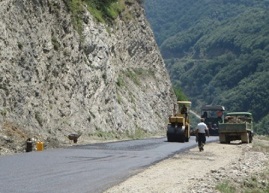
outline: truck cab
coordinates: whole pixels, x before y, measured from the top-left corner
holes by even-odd
[[[209,134],[212,136],[218,136],[219,134],[218,130],[219,126],[219,124],[224,122],[224,115],[225,107],[220,105],[203,105],[201,109],[202,113],[201,118],[204,118],[205,122],[209,129]]]

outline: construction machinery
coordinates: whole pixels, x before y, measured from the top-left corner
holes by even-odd
[[[203,105],[201,109],[202,113],[201,118],[204,118],[204,121],[207,126],[208,126],[209,130],[209,135],[214,136],[218,136],[219,134],[218,130],[219,126],[219,124],[224,122],[224,115],[225,107],[220,105]]]
[[[190,126],[189,111],[191,106],[191,102],[189,101],[178,101],[177,104],[174,104],[173,114],[169,116],[169,122],[167,128],[167,141],[170,142],[180,142],[185,143],[183,142],[188,142],[190,137]]]
[[[253,138],[254,133],[253,132],[253,121],[252,114],[249,112],[231,112],[226,115],[223,123],[219,125],[219,137],[220,143],[230,143],[230,141],[237,140],[241,140],[242,143],[251,143]]]

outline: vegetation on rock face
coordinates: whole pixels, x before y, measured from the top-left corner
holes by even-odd
[[[97,20],[98,21],[104,23],[111,23],[124,9],[126,0],[64,0],[67,6],[70,10],[72,13],[72,18],[73,22],[79,32],[82,28],[82,22],[83,18],[82,17],[83,9],[83,5],[87,5],[87,8],[91,13]]]
[[[269,21],[267,18],[269,14],[268,8],[269,4],[268,0],[260,1],[256,0],[220,1],[209,0],[205,1],[185,0],[181,1],[171,0],[164,1],[158,0],[146,0],[145,5],[147,17],[150,22],[173,83],[174,87],[179,88],[193,101],[193,106],[199,107],[203,104],[221,104],[225,106],[228,111],[247,111],[252,112],[256,123],[255,129],[257,133],[265,134],[269,134],[267,128],[269,121],[269,65],[268,61],[269,57]]]
[[[125,2],[124,0],[102,0],[104,1],[96,0],[84,0],[87,5],[89,10],[98,21],[103,22],[114,20],[124,8]]]
[[[82,33],[83,25],[82,27],[83,19],[83,7],[85,4],[88,10],[94,17],[97,21],[104,23],[112,23],[114,19],[116,19],[119,14],[124,10],[125,6],[125,0],[64,0],[65,3],[72,14],[72,22],[79,34],[81,35]]]

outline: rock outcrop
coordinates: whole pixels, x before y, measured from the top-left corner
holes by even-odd
[[[85,136],[92,134],[97,131],[134,132],[138,129],[150,132],[164,129],[168,115],[171,113],[172,105],[175,100],[169,77],[150,28],[145,18],[143,8],[135,1],[126,5],[123,13],[117,18],[112,26],[97,22],[84,6],[82,29],[80,35],[72,23],[72,15],[64,1],[60,0],[1,0],[0,5],[0,66],[0,139],[6,143],[12,143],[12,136],[7,134],[7,130],[11,131],[25,140],[29,137],[34,137],[38,136],[43,139],[57,138],[60,143],[66,140],[66,135],[73,132],[81,132]],[[128,19],[123,17],[124,12],[128,13]]]

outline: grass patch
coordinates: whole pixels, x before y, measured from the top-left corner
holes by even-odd
[[[136,139],[142,139],[148,136],[148,132],[147,131],[142,129],[143,128],[138,128],[133,131],[131,131],[127,130],[126,132],[126,136],[131,139],[135,140]]]
[[[263,152],[265,153],[269,153],[269,136],[255,136],[255,140],[253,140],[253,143],[252,150],[257,151]]]
[[[118,79],[117,77],[117,82],[116,83],[118,87],[124,87],[125,86],[125,82],[123,76],[121,75],[119,75]]]
[[[141,76],[149,76],[154,77],[155,75],[155,71],[152,69],[137,68],[133,70],[135,71],[135,73]]]
[[[54,48],[54,50],[58,51],[60,47],[60,43],[58,42],[56,37],[54,36],[53,35],[51,41]]]
[[[266,171],[265,169],[262,173],[256,174],[246,179],[245,180],[243,184],[240,189],[243,190],[244,193],[268,193],[269,191],[269,166],[268,164]]]
[[[107,140],[121,139],[121,137],[117,132],[113,131],[103,131],[99,129],[97,129],[95,133],[93,133],[89,134],[90,137],[98,139]]]
[[[41,127],[43,126],[43,121],[42,116],[40,112],[35,112],[35,118],[37,122],[38,122]]]
[[[117,100],[118,104],[122,104],[123,100],[120,94],[117,92]]]
[[[82,17],[83,9],[83,1],[81,0],[65,0],[65,2],[67,6],[71,12],[72,13],[71,17],[72,23],[75,29],[76,29],[80,36],[82,35],[82,31],[83,27],[82,23],[83,23]]]
[[[127,69],[123,71],[122,69],[121,74],[118,78],[116,84],[120,87],[125,86],[125,82],[124,78],[126,77],[133,81],[137,86],[141,85],[141,79],[147,77],[152,76],[150,77],[155,76],[155,72],[153,70],[149,70],[141,68],[135,68],[131,69]]]
[[[149,70],[142,68],[134,68],[132,69],[127,69],[126,71],[122,72],[122,74],[131,80],[137,85],[140,86],[141,84],[141,79],[148,77],[152,77],[155,76],[155,72],[153,70]]]
[[[88,10],[98,22],[105,23],[106,23],[106,21],[103,15],[103,14],[102,10],[98,9],[96,5],[94,5],[96,4],[90,1],[87,1],[86,3],[88,6]]]
[[[226,181],[222,183],[217,185],[216,188],[218,190],[223,193],[236,193],[236,188],[233,187],[233,185],[232,187],[228,181]]]
[[[4,108],[1,110],[0,109],[0,114],[4,117],[6,117],[8,113],[8,110]]]
[[[104,12],[106,17],[113,19],[113,20],[117,18],[120,13],[125,9],[125,1],[123,0],[119,0],[115,2],[113,2],[108,6],[105,7],[105,12]]]
[[[137,73],[135,71],[131,71],[129,68],[125,73],[127,77],[133,81],[136,85],[141,85],[140,78],[139,78]]]
[[[70,10],[72,14],[72,21],[74,25],[75,23],[76,29],[80,31],[82,27],[82,18],[83,8],[84,4],[86,4],[88,10],[93,16],[97,21],[104,23],[109,23],[111,24],[125,8],[125,0],[74,0],[65,0],[65,2],[67,6]]]
[[[125,137],[128,137],[126,138],[135,140],[139,139],[143,139],[156,136],[163,136],[165,135],[165,131],[164,130],[160,130],[152,132],[150,132],[144,129],[137,126],[135,127],[137,127],[134,131],[130,131],[130,130],[125,131]]]

